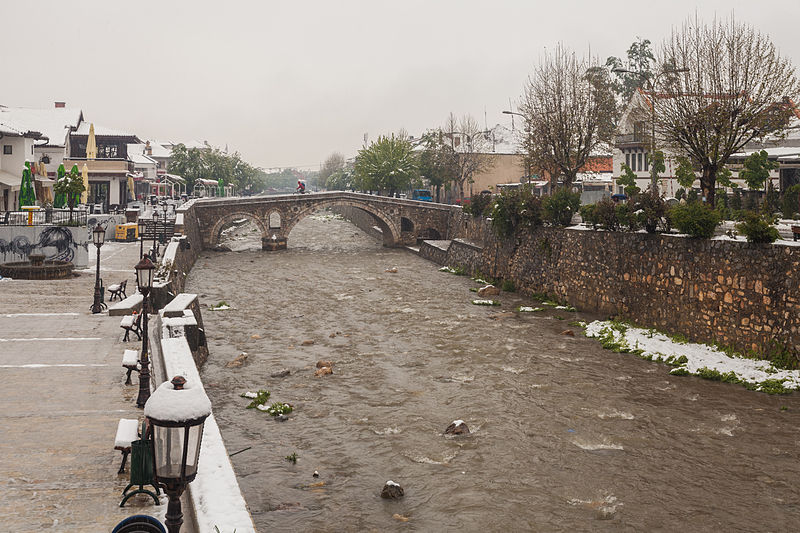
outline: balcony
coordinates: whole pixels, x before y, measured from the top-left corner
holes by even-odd
[[[642,134],[635,133],[633,134],[617,135],[615,138],[615,143],[618,148],[639,147],[645,146],[648,142],[648,137]]]

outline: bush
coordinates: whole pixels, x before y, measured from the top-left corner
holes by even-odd
[[[648,189],[645,193],[638,195],[634,200],[633,210],[637,213],[637,220],[645,229],[649,233],[655,233],[660,226],[663,230],[666,227],[664,221],[667,209],[664,200],[656,191]]]
[[[491,206],[493,199],[491,194],[473,194],[469,202],[463,206],[463,212],[470,214],[474,217],[480,217],[490,213]]]
[[[530,187],[524,186],[517,189],[504,190],[501,194],[494,199],[494,206],[491,213],[492,219],[492,226],[496,234],[502,237],[513,235],[519,228],[532,228],[542,224],[541,200],[533,194]]]
[[[585,225],[589,225],[596,230],[598,225],[596,214],[596,204],[588,204],[586,205],[582,205],[579,209],[579,213]]]
[[[544,198],[542,205],[544,212],[544,216],[546,221],[556,226],[567,226],[571,223],[572,217],[578,211],[580,204],[580,193],[573,193],[568,187],[560,187],[549,196]]]
[[[742,209],[742,198],[740,189],[737,187],[733,189],[733,193],[729,205],[734,213]]]
[[[767,219],[754,212],[746,212],[742,222],[736,225],[736,229],[745,236],[748,242],[757,243],[772,243],[779,238],[779,231],[773,226],[773,222],[771,218]]]
[[[637,231],[639,227],[637,216],[633,212],[631,208],[631,204],[621,204],[615,206],[615,215],[618,221],[620,228],[630,231]]]
[[[684,188],[680,188],[676,191],[675,196],[675,200],[680,200],[686,196],[686,191]]]
[[[618,231],[620,226],[617,214],[617,209],[618,205],[611,198],[605,197],[596,204],[595,212],[598,225],[602,228],[609,231]]]
[[[795,184],[785,190],[781,201],[781,210],[784,218],[790,219],[796,216],[800,211],[800,184]]]
[[[681,233],[685,233],[694,238],[709,238],[713,236],[715,229],[720,222],[719,214],[705,204],[696,202],[685,205],[676,205],[670,208],[669,213],[669,217],[671,222]]]

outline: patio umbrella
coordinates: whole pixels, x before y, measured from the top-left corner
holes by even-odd
[[[60,193],[56,195],[54,202],[54,207],[59,208],[63,208],[66,204],[66,193]],[[66,172],[63,164],[60,164],[57,170],[57,182],[65,177]]]
[[[32,175],[30,167],[30,162],[26,161],[25,163],[25,167],[22,174],[22,178],[19,195],[19,204],[20,210],[24,206],[36,206],[36,198],[32,181]]]
[[[81,196],[81,203],[86,204],[88,199],[89,185],[89,172],[88,167],[85,162],[82,169],[83,184],[85,189]]]
[[[86,159],[96,159],[97,155],[97,150],[95,134],[93,122],[90,126],[88,138],[86,148]]]
[[[136,199],[135,194],[135,184],[132,176],[128,175],[127,179],[128,189],[128,195],[130,200],[134,200]]]

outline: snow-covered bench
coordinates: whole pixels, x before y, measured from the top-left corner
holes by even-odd
[[[800,226],[795,225],[791,225],[791,229],[793,236],[793,240],[796,241],[800,238]]]
[[[120,282],[122,283],[110,285],[108,289],[110,296],[109,302],[117,299],[121,301],[123,300],[123,296],[127,299],[126,289],[127,283],[127,279]]]
[[[138,430],[139,422],[135,419],[120,419],[118,424],[115,441],[114,449],[122,452],[122,461],[119,469],[118,474],[124,473],[124,468],[131,450],[131,442],[139,439]]]
[[[123,354],[122,362],[122,366],[127,369],[127,373],[125,385],[131,385],[131,375],[133,371],[139,371],[138,351],[134,350],[126,349]]]
[[[131,332],[135,333],[140,341],[141,339],[141,313],[123,316],[120,323],[120,327],[126,331],[122,341],[126,342],[129,340],[129,336]]]

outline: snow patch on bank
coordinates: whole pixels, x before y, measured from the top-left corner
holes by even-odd
[[[793,390],[800,389],[800,370],[785,370],[776,368],[770,361],[746,358],[729,354],[709,345],[676,341],[664,334],[654,331],[609,321],[595,321],[588,324],[585,331],[587,337],[598,338],[604,346],[615,351],[633,353],[645,359],[663,362],[675,366],[670,373],[677,375],[689,374],[734,383],[741,383],[749,388],[768,392],[776,387]]]

